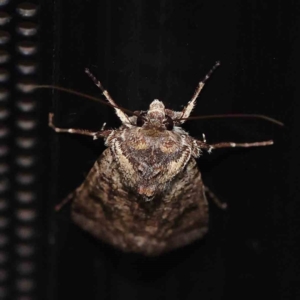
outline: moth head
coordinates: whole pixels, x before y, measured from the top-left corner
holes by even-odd
[[[149,128],[153,128],[165,130],[172,130],[174,126],[174,123],[172,119],[166,112],[164,104],[160,101],[156,99],[150,104],[148,111],[142,111],[138,112],[136,120],[136,126],[140,127]]]

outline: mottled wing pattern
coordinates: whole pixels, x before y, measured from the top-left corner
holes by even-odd
[[[125,251],[142,253],[148,255],[156,255],[185,245],[201,237],[207,232],[208,220],[208,208],[200,173],[194,159],[190,159],[186,166],[184,171],[180,172],[168,185],[165,193],[156,197],[151,201],[146,202],[124,185],[123,180],[111,149],[106,149],[94,165],[83,184],[77,189],[72,206],[72,218],[80,227],[96,237]]]

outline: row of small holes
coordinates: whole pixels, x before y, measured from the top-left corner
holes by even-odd
[[[10,14],[1,10],[3,5],[5,5],[8,1],[0,1],[0,299],[8,299],[8,285],[10,273],[10,262],[11,260],[9,248],[11,245],[9,230],[12,221],[9,216],[9,212],[12,208],[9,199],[9,193],[11,189],[10,174],[11,172],[8,160],[10,151],[10,130],[8,121],[11,114],[10,104],[8,100],[11,100],[10,93],[7,88],[7,84],[10,78],[9,68],[9,64],[11,57],[9,51],[10,42],[11,38],[9,33],[5,28],[10,25],[11,19]]]
[[[36,130],[38,126],[37,121],[37,100],[32,94],[21,91],[17,95],[15,105],[18,116],[15,120],[16,132],[18,132],[15,142],[16,148],[15,164],[16,168],[15,182],[16,186],[16,192],[14,197],[18,208],[15,211],[15,220],[16,225],[15,230],[16,240],[19,241],[15,248],[17,256],[15,267],[15,271],[17,275],[14,285],[17,291],[15,295],[17,299],[34,299],[36,287],[35,275],[36,269],[36,246],[35,239],[37,236],[36,228],[38,228],[37,220],[38,212],[35,205],[36,195],[37,172],[35,168],[37,163],[37,143]],[[33,78],[37,71],[37,59],[35,56],[38,50],[37,42],[38,24],[35,22],[38,11],[37,5],[25,1],[17,6],[17,12],[20,20],[17,24],[16,31],[21,40],[16,46],[17,53],[20,58],[16,64],[18,77],[21,81],[36,83]]]

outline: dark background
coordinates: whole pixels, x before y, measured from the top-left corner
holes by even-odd
[[[11,168],[2,177],[10,182],[5,199],[8,209],[1,208],[1,217],[9,220],[7,227],[0,225],[7,243],[0,242],[0,295],[5,299],[104,299],[244,299],[262,298],[281,299],[299,299],[300,274],[299,263],[299,153],[299,102],[300,5],[298,1],[232,1],[127,1],[65,0],[61,1],[30,1],[39,9],[33,17],[20,13],[21,2],[4,4],[0,9],[12,17],[5,29],[11,36],[10,44],[1,45],[13,58],[3,66],[12,72],[10,80],[1,84],[12,91],[10,101],[2,104],[11,111],[11,116],[2,122],[12,132],[4,141],[11,150],[5,159]],[[209,143],[225,141],[248,142],[274,139],[274,146],[262,148],[217,150],[210,155],[205,154],[198,160],[204,182],[221,200],[228,203],[229,208],[225,213],[210,202],[210,231],[204,239],[191,245],[156,258],[147,258],[132,254],[124,254],[94,239],[71,223],[69,205],[56,214],[52,208],[78,186],[104,148],[103,141],[93,141],[87,137],[54,133],[47,128],[47,112],[54,111],[56,126],[98,130],[105,121],[108,127],[116,128],[121,124],[111,108],[61,92],[45,90],[30,94],[14,89],[15,83],[26,81],[58,85],[101,97],[101,93],[84,73],[85,67],[89,67],[100,80],[118,104],[132,110],[145,110],[154,98],[162,100],[168,108],[179,110],[189,101],[198,83],[218,59],[222,64],[209,80],[200,96],[193,115],[241,113],[263,114],[285,122],[285,128],[260,120],[240,119],[193,120],[184,126],[192,136],[201,138],[204,132]],[[37,139],[37,147],[31,150],[18,149],[18,137],[27,137],[32,135]],[[37,25],[38,31],[32,37],[18,31],[20,22],[29,21]],[[18,53],[18,44],[25,41],[35,43],[36,53],[32,55]],[[34,157],[36,162],[32,167],[18,164],[18,157],[25,151],[25,155]],[[19,71],[20,60],[38,67],[30,74]],[[33,132],[21,128],[18,124],[25,119],[34,121],[36,128]],[[35,177],[34,183],[20,180],[20,170]],[[20,107],[20,101],[36,104],[33,112]],[[34,198],[27,202],[16,192],[25,190]],[[35,250],[22,252],[20,246]],[[27,219],[28,211],[36,217]],[[20,210],[23,218],[18,218]]]

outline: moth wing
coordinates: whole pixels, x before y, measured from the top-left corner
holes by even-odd
[[[82,184],[76,191],[72,205],[72,219],[77,225],[97,238],[103,240],[120,248],[124,247],[124,240],[121,234],[117,235],[115,231],[126,233],[122,223],[124,218],[122,217],[128,210],[128,201],[122,201],[128,198],[128,194],[124,189],[118,168],[110,149],[108,147],[102,154],[95,163]]]
[[[200,173],[195,160],[191,159],[184,170],[172,181],[164,194],[149,202],[143,201],[124,187],[123,180],[119,172],[118,166],[112,154],[110,149],[106,149],[95,163],[82,185],[77,189],[72,206],[72,218],[77,225],[94,236],[124,251],[137,252],[149,255],[157,255],[188,244],[204,236],[208,228],[208,206]]]
[[[208,205],[205,193],[205,188],[201,178],[201,174],[194,159],[191,159],[187,165],[185,170],[179,175],[174,183],[174,187],[172,194],[178,195],[178,206],[179,212],[175,213],[173,223],[178,225],[173,227],[173,233],[166,246],[166,250],[170,250],[187,245],[195,240],[200,239],[207,233],[208,229],[209,214],[208,209]],[[173,217],[169,216],[169,221]]]

